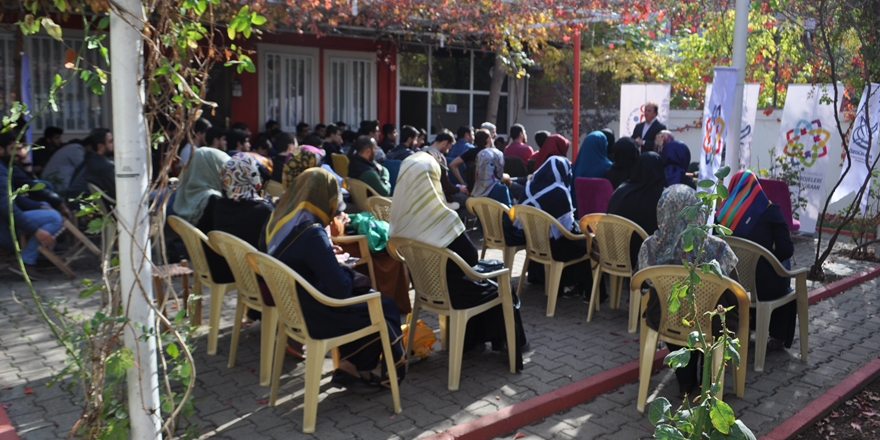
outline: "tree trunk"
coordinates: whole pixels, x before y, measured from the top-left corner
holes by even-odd
[[[491,83],[487,109],[485,118],[485,122],[489,122],[493,124],[497,124],[497,118],[500,99],[500,95],[503,83],[506,76],[506,69],[502,62],[500,50],[496,51],[494,65],[492,71],[492,79]]]

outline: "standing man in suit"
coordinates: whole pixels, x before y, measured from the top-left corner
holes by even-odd
[[[631,136],[640,147],[642,153],[654,151],[655,139],[656,135],[662,130],[666,130],[666,126],[656,119],[658,114],[658,105],[653,102],[649,102],[644,105],[644,121],[637,124]]]

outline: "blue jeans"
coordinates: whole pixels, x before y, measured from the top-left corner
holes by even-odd
[[[38,209],[34,210],[23,212],[25,217],[38,224],[40,228],[54,235],[60,230],[63,224],[61,215],[56,211],[52,209]],[[40,255],[37,249],[40,244],[36,237],[32,235],[28,239],[27,243],[21,252],[23,261],[29,265],[35,264]],[[14,249],[14,243],[15,237],[11,237],[8,224],[4,221],[0,223],[0,247],[11,250]],[[19,234],[23,232],[18,230]]]

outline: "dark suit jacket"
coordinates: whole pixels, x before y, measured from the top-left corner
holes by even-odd
[[[658,120],[656,118],[648,130],[643,140],[644,142],[641,148],[642,153],[654,151],[654,144],[656,135],[661,131],[668,128]],[[631,136],[634,140],[636,137],[641,138],[644,127],[644,122],[640,122],[636,126]]]

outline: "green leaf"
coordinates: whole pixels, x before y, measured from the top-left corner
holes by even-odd
[[[266,17],[259,15],[255,12],[251,14],[251,24],[255,25],[256,26],[260,26],[264,25],[267,21]]]
[[[49,17],[45,17],[41,19],[41,23],[51,37],[59,41],[62,41],[62,28],[58,25]]]
[[[186,314],[186,310],[182,309],[177,312],[177,313],[174,318],[173,321],[175,324],[179,324],[185,316]]]
[[[719,179],[723,179],[729,175],[730,171],[730,167],[725,165],[719,169],[714,173],[715,177]]]
[[[81,290],[79,294],[79,298],[86,298],[103,289],[103,284],[95,283],[93,284],[89,284],[85,289]]]
[[[713,400],[713,405],[710,411],[710,417],[714,427],[724,434],[729,434],[731,425],[734,424],[735,420],[734,412],[730,406],[724,402],[716,399],[717,400]]]
[[[700,332],[696,331],[692,331],[694,332],[689,333],[687,340],[687,347],[690,348],[695,348],[699,342],[700,340]]]
[[[732,230],[723,225],[717,224],[713,226],[719,234],[720,235],[727,236],[732,235]]]
[[[652,401],[649,408],[649,419],[654,426],[669,421],[671,418],[671,404],[667,399],[660,397]]]
[[[693,250],[694,244],[694,235],[692,231],[686,230],[683,234],[683,248],[684,252],[689,252]]]
[[[737,440],[756,440],[755,434],[740,420],[736,420],[730,429],[729,438]]]
[[[129,348],[123,347],[111,354],[106,361],[106,370],[109,375],[119,378],[123,377],[128,369],[132,368],[134,365],[134,360],[132,352]]]
[[[99,233],[103,229],[104,221],[104,217],[100,217],[92,219],[88,222],[87,226],[86,233],[91,234],[95,234]]]
[[[677,313],[681,306],[680,298],[676,295],[671,295],[669,299],[668,309],[671,314]]]
[[[179,350],[176,344],[175,343],[171,343],[166,347],[166,351],[172,358],[177,359],[179,355]]]
[[[110,23],[110,19],[109,16],[105,16],[99,20],[98,27],[98,29],[103,30],[104,30],[108,28]]]
[[[740,366],[741,359],[740,357],[739,348],[740,344],[738,339],[734,339],[726,346],[725,353],[725,360],[731,360],[734,365],[738,367]]]
[[[669,366],[674,370],[686,366],[690,362],[691,350],[687,348],[682,348],[670,353],[664,358],[664,363]]]
[[[664,425],[658,425],[655,430],[654,437],[659,440],[685,440],[684,435],[676,428],[670,425],[662,424]]]
[[[703,188],[710,188],[715,185],[715,182],[711,180],[707,179],[698,182],[698,187]]]
[[[716,275],[721,279],[723,279],[723,275],[721,271],[719,262],[717,260],[713,260],[703,265],[704,268],[708,269],[708,271]],[[707,274],[708,272],[703,271]]]
[[[729,197],[729,193],[727,188],[722,185],[718,185],[716,189],[716,192],[721,198],[726,199]]]

